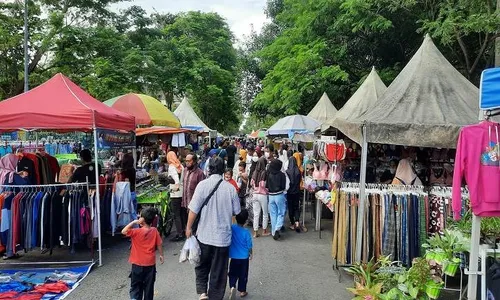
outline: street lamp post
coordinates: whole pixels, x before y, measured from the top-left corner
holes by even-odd
[[[28,45],[28,40],[29,36],[28,31],[28,1],[30,0],[24,0],[24,92],[27,92],[29,89],[29,64]]]

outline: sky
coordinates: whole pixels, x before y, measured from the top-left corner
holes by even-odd
[[[252,25],[258,33],[266,20],[264,10],[267,0],[173,0],[135,0],[118,4],[118,8],[125,8],[134,5],[140,6],[149,12],[157,11],[166,13],[167,12],[173,13],[189,11],[216,12],[226,19],[235,37],[240,40],[246,35],[250,33]]]

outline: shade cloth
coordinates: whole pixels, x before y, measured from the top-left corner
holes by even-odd
[[[329,98],[326,92],[325,91],[317,103],[307,116],[318,121],[322,124],[326,123],[334,118],[338,111],[332,103]]]
[[[32,130],[37,129],[57,131],[82,131],[87,132],[95,128],[131,131],[135,129],[135,120],[132,116],[109,107],[94,98],[65,76],[59,73],[41,85],[29,91],[0,102],[0,131],[10,131],[20,129]]]
[[[297,131],[305,131],[314,132],[316,128],[317,128],[322,124],[314,119],[301,115],[293,115],[289,116],[283,118],[279,120],[273,125],[268,129],[267,134],[270,135],[288,135],[292,132]]]
[[[337,113],[334,119],[329,120],[326,124],[327,126],[336,128],[353,140],[357,142],[361,140],[361,125],[362,121],[361,117],[376,106],[378,101],[382,94],[386,91],[387,87],[380,78],[375,68],[373,68],[361,85],[351,97]]]
[[[460,128],[466,125],[477,123],[479,114],[478,101],[478,89],[450,64],[433,43],[432,39],[427,35],[418,51],[384,93],[374,108],[369,110],[358,119],[358,127],[365,121],[367,133],[367,142],[422,147],[455,148]],[[356,142],[361,143],[359,136],[352,136]]]
[[[137,126],[143,125],[150,126],[166,126],[180,129],[181,125],[177,117],[166,107],[158,100],[150,96],[142,94],[129,93],[124,95],[119,96],[104,102],[105,104],[118,110],[134,116],[136,121]]]
[[[192,107],[187,99],[183,99],[179,105],[174,112],[174,113],[178,118],[180,122],[182,127],[191,129],[195,129],[206,132],[209,132],[210,128],[201,120]]]

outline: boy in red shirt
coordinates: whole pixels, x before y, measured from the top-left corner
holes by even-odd
[[[122,234],[131,238],[132,243],[129,261],[132,265],[132,269],[129,277],[131,278],[130,298],[133,300],[152,300],[154,295],[154,285],[156,274],[156,249],[160,254],[160,264],[164,263],[162,240],[158,231],[155,227],[150,227],[156,215],[156,210],[153,208],[144,208],[141,213],[141,219],[133,221],[122,230]],[[140,228],[132,228],[136,225],[140,225]]]

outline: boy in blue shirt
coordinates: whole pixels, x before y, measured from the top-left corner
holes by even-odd
[[[231,300],[235,299],[236,289],[236,283],[238,283],[238,289],[241,299],[249,294],[246,291],[248,279],[249,266],[249,262],[252,258],[252,238],[250,233],[244,226],[248,218],[248,211],[245,209],[241,209],[241,212],[236,217],[237,224],[232,224],[232,241],[229,250],[229,255],[231,259],[228,276],[229,276],[229,282],[231,290],[229,299]]]

